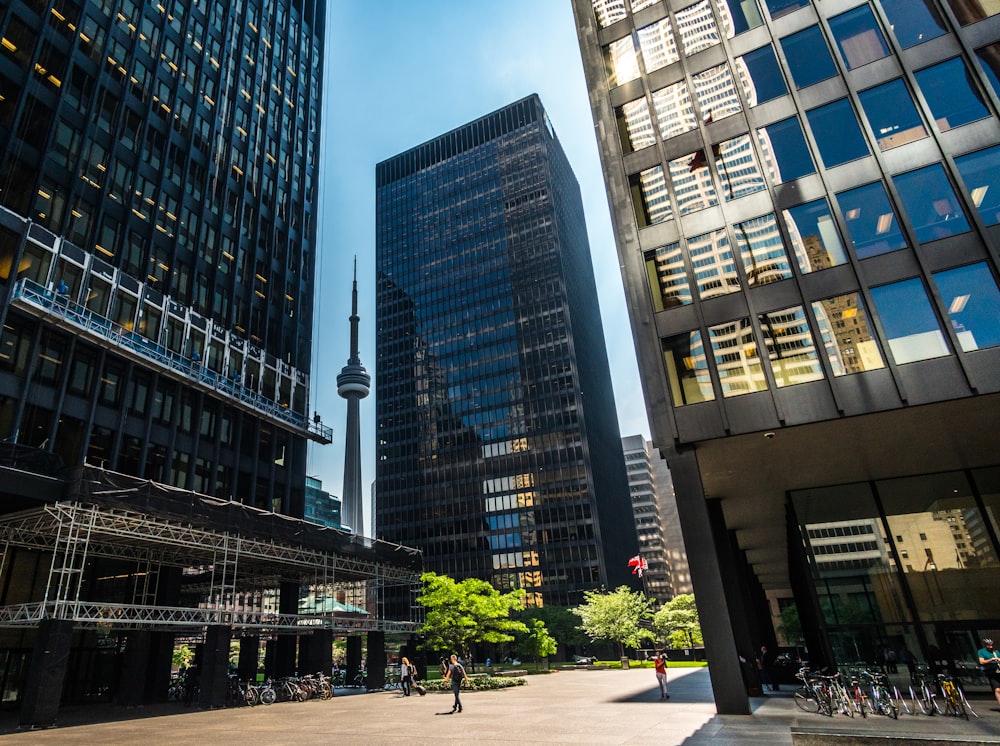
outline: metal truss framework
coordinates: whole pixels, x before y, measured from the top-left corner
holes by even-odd
[[[0,573],[5,569],[12,546],[51,553],[52,557],[44,599],[39,602],[0,606],[0,627],[32,626],[47,618],[73,621],[74,626],[100,628],[198,630],[207,625],[224,625],[254,633],[299,634],[328,629],[341,633],[413,631],[417,623],[378,619],[353,613],[281,614],[246,608],[239,600],[243,595],[273,590],[283,583],[332,587],[363,583],[376,593],[390,586],[419,586],[419,573],[411,569],[304,547],[213,530],[143,513],[76,502],[57,502],[35,509],[0,517]],[[177,567],[197,570],[207,578],[199,607],[168,607],[147,603],[104,603],[81,599],[84,565],[92,556],[127,561],[147,570],[135,575],[148,580],[158,567]],[[137,584],[134,594],[135,600],[153,599],[152,589]]]

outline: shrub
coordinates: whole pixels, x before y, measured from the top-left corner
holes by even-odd
[[[522,677],[510,677],[498,676],[480,677],[469,678],[469,683],[463,683],[462,690],[480,691],[493,690],[524,685],[527,681]],[[429,691],[437,691],[446,692],[451,690],[451,683],[439,679],[418,682]]]

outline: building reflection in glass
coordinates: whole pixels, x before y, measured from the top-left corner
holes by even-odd
[[[671,28],[670,18],[666,17],[654,23],[639,29],[637,33],[647,74],[678,61],[679,55]]]
[[[859,293],[848,293],[813,302],[812,308],[834,377],[883,368],[885,364]]]
[[[791,245],[799,268],[802,273],[817,271],[845,263],[848,259],[828,205],[824,198],[783,210],[783,216]]]
[[[692,303],[692,294],[686,271],[683,252],[679,241],[659,248],[646,255],[646,269],[655,311],[660,311]]]
[[[673,214],[662,166],[656,166],[629,177],[634,209],[639,227],[643,227],[656,224],[671,219]]]
[[[740,283],[727,232],[723,229],[719,229],[688,239],[688,251],[700,299],[704,300],[721,295],[739,291]]]
[[[758,218],[740,223],[733,227],[748,286],[754,286],[766,284],[791,277],[792,273],[774,214],[773,213]]]
[[[818,353],[804,310],[800,305],[787,309],[761,314],[759,319],[774,379],[777,387],[783,387],[822,379],[824,377]]]
[[[698,330],[666,338],[662,342],[667,377],[670,385],[673,403],[676,407],[714,400],[715,396],[710,377],[701,332]]]
[[[673,160],[668,163],[679,215],[683,215],[719,204],[710,170],[704,158],[704,152],[700,151]]]
[[[767,385],[752,325],[749,318],[741,318],[727,323],[708,327],[709,337],[722,392],[725,398],[766,390]]]

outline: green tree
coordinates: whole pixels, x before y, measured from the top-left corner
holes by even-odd
[[[690,594],[681,594],[666,603],[656,613],[653,618],[653,625],[660,635],[669,639],[673,647],[693,647],[703,642],[698,613],[694,596]]]
[[[788,645],[797,645],[803,643],[803,638],[802,627],[797,608],[795,604],[790,604],[781,609],[780,616],[780,620],[776,631],[783,636]]]
[[[521,609],[525,593],[522,589],[501,594],[486,581],[471,578],[458,582],[447,576],[429,572],[422,575],[423,591],[416,599],[426,610],[425,624],[417,631],[424,636],[422,648],[434,651],[454,651],[467,656],[473,644],[482,642],[498,644],[513,641],[516,633],[527,632],[526,624],[511,617],[513,612]]]
[[[589,637],[580,629],[580,617],[569,608],[564,606],[548,605],[541,607],[526,607],[518,617],[529,626],[533,620],[540,620],[544,623],[548,632],[556,641],[558,645],[564,648],[584,645],[589,641]]]
[[[558,648],[557,641],[550,635],[544,622],[539,619],[533,619],[528,622],[526,634],[522,638],[520,649],[523,655],[534,658],[536,669],[538,671],[541,658],[546,658],[556,653]]]
[[[588,591],[584,593],[585,603],[573,610],[581,619],[581,628],[593,640],[607,640],[618,644],[620,656],[625,657],[625,647],[638,648],[643,640],[654,638],[653,633],[640,625],[650,619],[653,601],[645,597],[641,592],[633,591],[626,586],[621,586],[613,592],[601,591]]]
[[[180,644],[173,649],[172,658],[172,666],[177,669],[189,666],[194,657],[194,652],[187,644]]]

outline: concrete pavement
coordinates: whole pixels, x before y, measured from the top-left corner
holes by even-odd
[[[171,703],[128,710],[116,707],[63,708],[56,729],[18,731],[16,712],[0,715],[0,745],[86,744],[90,746],[152,744],[227,746],[343,744],[352,745],[404,743],[408,746],[463,744],[646,744],[686,746],[752,744],[791,746],[794,732],[831,731],[846,738],[849,734],[931,738],[938,741],[1000,742],[1000,717],[995,700],[971,702],[981,717],[968,722],[955,718],[902,715],[898,721],[876,716],[865,720],[801,713],[787,693],[753,699],[753,716],[716,716],[707,669],[670,669],[670,700],[661,702],[652,669],[627,670],[573,670],[529,677],[525,686],[500,691],[462,693],[464,713],[451,715],[451,694],[430,693],[425,697],[404,698],[395,691],[337,697],[333,700],[202,711]]]

